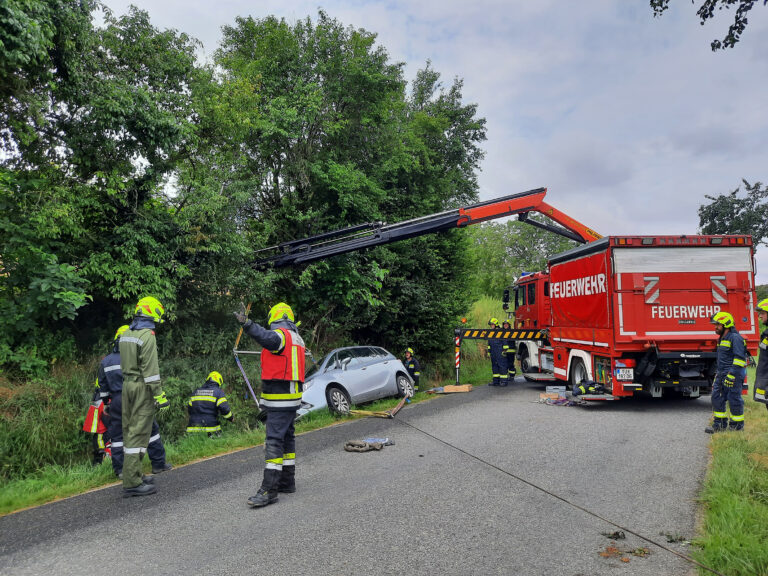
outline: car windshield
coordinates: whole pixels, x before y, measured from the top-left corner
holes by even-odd
[[[311,364],[311,366],[307,367],[305,371],[305,379],[317,373],[320,368],[326,361],[330,354],[327,354],[318,361]]]

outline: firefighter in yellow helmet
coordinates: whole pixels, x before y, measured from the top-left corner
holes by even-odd
[[[714,417],[713,424],[705,428],[705,432],[710,434],[726,430],[742,430],[744,426],[744,404],[742,394],[742,387],[746,374],[746,348],[744,339],[736,329],[733,316],[729,312],[722,311],[712,316],[712,322],[715,326],[715,331],[719,337],[717,344],[717,370],[714,381],[711,400],[713,407]],[[726,410],[726,403],[730,409],[730,422]]]
[[[262,507],[278,501],[278,492],[292,493],[296,491],[295,480],[295,447],[294,424],[296,413],[301,404],[302,390],[305,374],[305,345],[299,333],[292,309],[286,304],[281,302],[272,307],[268,315],[268,329],[248,319],[244,309],[233,314],[243,327],[245,333],[262,345],[261,362],[262,391],[260,405],[266,416],[265,466],[262,485],[256,494],[247,500],[251,507]]]
[[[768,298],[760,301],[757,306],[758,317],[760,321],[766,329],[760,335],[759,349],[760,349],[754,384],[753,397],[755,401],[765,404],[768,410],[768,324]]]
[[[233,415],[224,392],[221,387],[223,386],[223,378],[219,372],[214,371],[209,373],[203,386],[193,393],[188,402],[189,421],[186,432],[206,432],[209,437],[221,435],[221,427],[219,421],[219,416],[231,422],[233,421]]]
[[[135,307],[135,316],[128,329],[119,338],[120,365],[123,376],[122,411],[124,446],[123,497],[148,495],[156,492],[154,484],[147,483],[142,475],[141,468],[141,461],[149,443],[156,409],[165,410],[171,405],[161,387],[155,331],[156,324],[164,322],[165,309],[155,297],[142,297]]]
[[[409,374],[414,382],[414,391],[419,392],[420,368],[420,363],[415,357],[413,348],[407,347],[405,355],[405,360],[404,364]]]
[[[505,358],[503,354],[505,342],[499,338],[490,338],[487,342],[487,350],[490,356],[492,367],[492,380],[488,386],[507,386],[508,382],[508,372]],[[499,321],[496,317],[490,319],[488,323],[491,330],[496,331],[499,327]]]

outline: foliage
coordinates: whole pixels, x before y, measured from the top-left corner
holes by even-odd
[[[713,18],[715,10],[729,9],[733,6],[737,5],[733,24],[730,25],[727,35],[721,40],[712,40],[711,47],[713,51],[725,48],[733,48],[739,42],[748,22],[748,15],[755,3],[759,3],[759,0],[703,0],[697,12],[703,26],[708,19]],[[650,0],[650,4],[653,10],[654,16],[660,16],[668,9],[670,0]],[[768,0],[763,0],[763,5],[768,4]],[[696,0],[691,0],[693,4]]]
[[[715,197],[707,195],[706,198],[712,202],[699,207],[700,231],[704,234],[745,234],[752,235],[755,245],[762,244],[768,245],[768,186],[764,187],[760,182],[752,184],[743,179],[746,195],[742,197],[740,187],[727,194]]]
[[[488,222],[468,229],[471,240],[470,256],[474,269],[472,275],[472,293],[475,298],[485,296],[499,298],[504,290],[523,272],[532,272],[546,269],[548,257],[574,247],[577,243],[552,233],[515,220],[509,220],[503,223]]]
[[[705,508],[704,533],[693,556],[704,565],[717,567],[718,571],[724,574],[743,575],[768,573],[768,552],[762,544],[768,536],[768,494],[765,489],[768,482],[768,418],[764,405],[751,401],[751,391],[745,403],[746,426],[743,432],[722,434],[714,437],[712,443],[712,461],[706,479],[702,497]],[[754,379],[754,369],[749,369],[750,382]]]

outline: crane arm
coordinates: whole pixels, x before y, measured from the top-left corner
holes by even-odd
[[[543,201],[547,188],[540,188],[467,206],[388,225],[380,222],[362,224],[339,230],[284,243],[257,251],[274,253],[251,263],[255,268],[280,267],[311,262],[342,254],[432,233],[463,227],[506,216],[519,215],[519,220],[584,243],[602,238],[597,233]],[[555,226],[528,219],[528,214],[533,211],[541,213],[561,226]]]

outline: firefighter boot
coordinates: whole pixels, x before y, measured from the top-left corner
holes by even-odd
[[[265,469],[263,482],[260,488],[256,494],[248,499],[248,505],[255,508],[259,507],[263,507],[278,501],[278,484],[280,479],[281,471],[273,469]]]
[[[705,432],[709,434],[713,434],[727,430],[727,420],[722,418],[715,418],[712,425],[705,428]]]
[[[148,495],[156,493],[156,488],[153,484],[149,484],[144,482],[138,486],[131,488],[123,488],[123,498]]]
[[[283,465],[282,471],[278,485],[277,491],[281,493],[292,493],[296,492],[295,479],[295,465]]]

